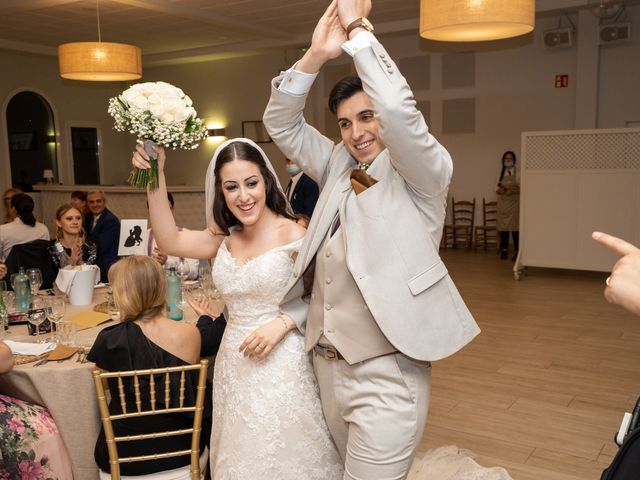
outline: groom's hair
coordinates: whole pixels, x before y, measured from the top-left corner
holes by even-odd
[[[335,84],[330,93],[328,103],[329,109],[334,115],[337,114],[337,109],[340,103],[345,100],[362,91],[363,91],[363,87],[361,79],[356,75],[352,74],[345,77],[340,80]]]
[[[215,177],[215,196],[213,206],[213,216],[216,223],[223,231],[228,236],[229,228],[236,225],[241,228],[242,224],[233,214],[228,207],[225,200],[220,177],[220,171],[224,165],[235,160],[242,160],[252,162],[258,166],[265,183],[266,205],[269,209],[278,215],[294,220],[296,219],[289,210],[287,200],[283,192],[278,186],[278,182],[267,166],[262,154],[254,147],[246,142],[238,141],[230,143],[219,153],[214,171]]]

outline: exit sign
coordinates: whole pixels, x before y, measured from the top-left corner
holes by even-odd
[[[555,88],[567,88],[568,86],[569,80],[569,76],[566,74],[559,74],[555,76]]]

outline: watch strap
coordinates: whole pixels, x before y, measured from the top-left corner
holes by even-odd
[[[360,17],[352,22],[348,25],[346,30],[347,38],[351,32],[352,31],[356,28],[360,27],[372,33],[373,29],[371,26],[370,22],[366,21],[365,17]]]

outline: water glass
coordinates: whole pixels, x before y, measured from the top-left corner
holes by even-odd
[[[69,320],[62,320],[58,322],[57,329],[58,340],[60,344],[73,347],[77,346],[77,328],[74,322]]]
[[[48,318],[52,325],[53,336],[53,340],[57,342],[58,341],[57,337],[58,325],[59,321],[63,318],[66,306],[65,302],[64,297],[60,296],[47,297],[48,311]]]
[[[211,267],[208,261],[201,261],[198,268],[198,277],[201,282],[206,278],[210,279],[211,277]]]
[[[176,269],[176,272],[183,282],[187,280],[189,276],[190,272],[190,268],[189,264],[185,259],[181,257],[178,262]]]

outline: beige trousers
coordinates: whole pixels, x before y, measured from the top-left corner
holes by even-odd
[[[323,409],[328,428],[345,463],[345,480],[401,480],[407,477],[414,455],[422,436],[428,413],[431,368],[428,363],[414,361],[399,353],[377,357],[352,365],[343,360],[328,360],[314,353],[314,368],[319,384]]]

